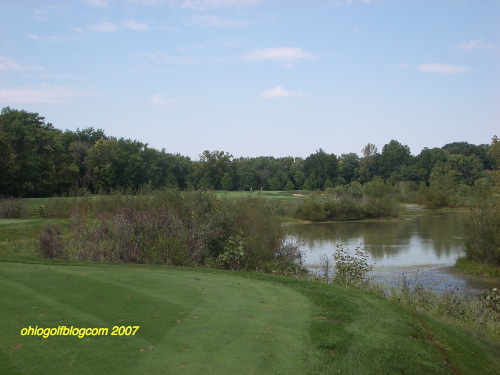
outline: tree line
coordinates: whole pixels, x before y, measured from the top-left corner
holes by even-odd
[[[2,109],[0,116],[0,196],[27,197],[42,197],[65,194],[72,194],[82,189],[95,193],[106,193],[120,188],[134,192],[145,186],[153,188],[168,187],[184,189],[239,190],[323,190],[356,183],[364,184],[375,179],[381,179],[393,185],[400,185],[402,190],[417,192],[433,206],[450,205],[449,199],[475,186],[478,182],[488,178],[488,172],[498,167],[500,143],[496,135],[490,144],[475,145],[464,142],[454,142],[439,148],[424,148],[416,157],[411,154],[409,147],[393,140],[383,146],[381,153],[374,144],[369,143],[362,149],[361,156],[354,152],[340,155],[330,154],[321,149],[305,158],[295,157],[246,157],[236,158],[224,151],[204,151],[196,161],[182,155],[154,149],[139,141],[109,136],[103,130],[90,127],[74,131],[57,129],[38,114],[6,107]]]

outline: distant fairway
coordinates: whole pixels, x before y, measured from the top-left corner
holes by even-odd
[[[0,263],[0,334],[0,373],[5,374],[232,374],[306,374],[307,324],[310,314],[310,301],[293,289],[256,280],[190,271],[170,269],[157,270],[120,267],[55,266],[34,264]],[[82,338],[70,336],[56,336],[47,338],[20,335],[21,329],[29,326],[54,327],[63,326],[108,328],[110,333],[113,326],[141,326],[134,336],[93,336]]]

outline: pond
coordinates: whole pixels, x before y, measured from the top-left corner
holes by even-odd
[[[469,213],[465,211],[442,211],[426,210],[411,206],[413,214],[401,220],[386,221],[321,223],[291,223],[287,225],[287,232],[290,238],[298,242],[304,255],[304,265],[313,272],[321,270],[322,257],[328,256],[333,264],[333,254],[337,245],[341,245],[346,249],[353,250],[359,246],[365,249],[369,257],[368,262],[374,266],[371,276],[391,282],[400,278],[404,274],[409,278],[439,290],[450,286],[462,287],[471,291],[477,291],[499,286],[497,281],[464,276],[453,271],[453,266],[457,258],[464,253],[464,227]]]

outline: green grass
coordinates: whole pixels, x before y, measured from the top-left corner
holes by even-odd
[[[291,289],[256,280],[214,274],[163,268],[146,270],[137,268],[115,267],[56,266],[39,264],[0,263],[1,309],[2,328],[0,352],[3,359],[0,363],[0,373],[47,374],[151,374],[164,372],[168,374],[257,374],[306,374],[307,324],[311,304],[306,297]],[[60,325],[86,327],[141,326],[135,336],[100,336],[83,338],[58,336],[45,339],[37,336],[20,336],[20,329],[30,326],[55,327]]]
[[[59,223],[65,225],[69,225],[69,220],[63,219],[0,219],[0,256],[26,257],[31,258],[37,254],[38,248],[38,238],[43,226],[49,223]]]
[[[452,374],[452,370],[417,318],[405,308],[373,295],[318,283],[263,274],[200,269],[114,265],[86,265],[74,263],[59,266],[46,260],[37,264],[0,262],[0,373],[11,374],[162,374],[387,374]],[[498,356],[500,345],[428,316],[418,315],[460,374],[497,374],[500,363]],[[82,338],[61,336],[46,338],[20,335],[21,328],[30,326],[55,327],[61,325],[83,327],[141,326],[135,336],[99,336]]]
[[[483,264],[470,260],[465,257],[461,257],[457,259],[455,266],[462,272],[466,274],[474,275],[483,277],[500,278],[500,267],[496,267],[492,265]]]

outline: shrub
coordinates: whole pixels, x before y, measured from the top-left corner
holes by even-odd
[[[344,249],[342,245],[337,245],[334,257],[335,262],[334,271],[333,283],[345,287],[359,287],[367,283],[367,274],[372,270],[372,266],[368,264],[368,256],[363,248],[359,246],[351,253],[348,249]]]
[[[465,249],[466,257],[476,262],[490,264],[496,266],[500,266],[500,204],[484,206],[472,209],[470,218],[464,227],[465,233]]]
[[[295,267],[300,259],[298,248],[284,242],[285,235],[279,219],[274,215],[263,199],[251,197],[234,200],[218,198],[212,193],[196,191],[183,192],[167,189],[162,189],[145,195],[124,197],[120,198],[120,208],[111,203],[108,196],[96,198],[96,202],[92,202],[91,214],[83,217],[76,212],[73,218],[74,235],[71,246],[74,258],[91,261],[144,263],[189,266],[211,266],[233,269],[248,269],[269,271],[276,270],[283,270]],[[101,205],[100,200],[107,201]]]
[[[476,186],[477,202],[476,207],[472,208],[470,217],[464,228],[465,238],[465,253],[467,258],[475,262],[489,264],[495,266],[500,266],[500,199],[498,194],[500,193],[500,173],[495,175],[498,180],[488,186],[488,184],[481,183]]]
[[[21,199],[7,198],[0,198],[0,218],[19,218],[23,217],[25,212],[25,208],[22,204]]]
[[[322,204],[316,200],[314,196],[311,195],[303,200],[296,209],[295,216],[303,220],[314,221],[314,222],[327,220],[328,215],[324,212]]]
[[[55,258],[62,258],[64,253],[64,245],[62,237],[62,231],[60,226],[55,225],[51,224],[47,224],[42,228],[42,232],[39,239],[40,245],[40,255],[44,258],[52,259]]]

